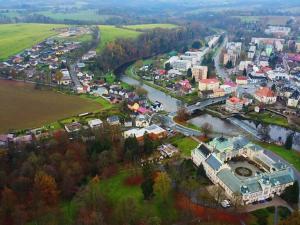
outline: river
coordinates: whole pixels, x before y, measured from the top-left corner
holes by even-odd
[[[205,123],[207,123],[211,125],[214,132],[218,134],[223,134],[226,136],[248,135],[247,133],[231,123],[227,120],[224,120],[207,114],[203,114],[205,115],[198,116],[188,121],[191,123],[199,127],[200,127]],[[284,143],[286,139],[289,134],[294,131],[289,129],[275,125],[267,125],[270,129],[270,130],[269,134],[272,141],[278,141],[280,137]],[[239,123],[244,123],[256,130],[259,130],[262,125],[259,123],[255,123],[254,121],[248,120],[243,120],[239,119]],[[293,149],[299,151],[300,153],[300,144],[299,146],[300,133],[296,132],[294,140]]]
[[[144,88],[148,93],[148,98],[153,102],[157,101],[161,102],[164,106],[164,110],[168,112],[176,112],[179,100],[176,99],[170,96],[163,92],[149,86],[145,84],[142,84],[142,88]],[[122,81],[127,83],[131,85],[139,85],[140,82],[130,77],[126,76],[122,76],[121,79]]]

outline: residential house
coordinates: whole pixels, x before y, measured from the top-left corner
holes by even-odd
[[[88,124],[91,129],[93,129],[101,127],[103,124],[103,122],[99,119],[94,119],[89,121],[88,120]]]
[[[70,84],[72,80],[71,79],[70,74],[68,70],[69,69],[62,69],[61,71],[63,75],[61,80],[57,82],[59,83],[57,84],[68,85]]]
[[[218,89],[220,84],[219,80],[215,78],[212,78],[208,79],[203,79],[199,81],[199,91],[206,91],[211,90]]]
[[[73,122],[69,124],[67,124],[64,126],[66,131],[69,133],[76,132],[81,130],[82,126],[79,122]]]
[[[248,78],[245,76],[237,76],[236,79],[236,84],[239,85],[247,85],[248,83]]]
[[[287,106],[292,107],[297,107],[297,106],[299,102],[300,96],[300,92],[297,90],[296,89],[288,99],[287,104]]]
[[[124,132],[124,138],[133,137],[135,136],[139,142],[142,142],[144,139],[144,135],[147,134],[148,134],[150,139],[153,140],[159,140],[167,137],[167,131],[157,125],[154,124],[150,126],[144,128],[138,129],[135,128]]]
[[[111,116],[107,118],[107,122],[111,125],[120,125],[120,120],[118,116],[116,115],[112,116]]]
[[[275,94],[270,88],[266,87],[262,87],[260,88],[255,92],[254,96],[256,100],[262,103],[267,104],[274,104],[276,102],[277,98]]]
[[[236,97],[232,97],[226,100],[225,109],[226,111],[232,113],[236,113],[242,111],[244,106],[248,105],[249,102],[245,99],[241,99]]]
[[[148,115],[138,115],[135,120],[135,126],[137,127],[141,127],[139,128],[143,127],[147,127],[151,124],[149,124],[149,119],[150,119]]]

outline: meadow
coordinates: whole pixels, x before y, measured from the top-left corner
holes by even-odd
[[[114,41],[119,38],[128,39],[137,38],[141,33],[137,31],[127,29],[119,28],[114,26],[106,25],[100,25],[99,27],[101,34],[100,38],[101,40],[101,41],[97,49],[98,52],[102,50],[107,44]]]
[[[86,112],[92,112],[101,110],[104,106],[101,101],[75,96],[68,95],[46,90],[36,90],[33,85],[27,84],[20,82],[8,81],[0,80],[0,100],[1,104],[0,109],[0,132],[6,132],[13,129],[21,129],[35,127],[39,127],[57,120]]]
[[[170,29],[177,28],[178,26],[174,24],[143,24],[139,25],[135,25],[123,26],[126,28],[136,30],[146,30],[158,28],[166,29]]]
[[[57,34],[56,28],[61,28],[67,26],[65,25],[43,24],[4,24],[0,26],[0,61],[5,60],[9,57],[19,53],[26,49],[31,47],[36,44],[53,35]]]

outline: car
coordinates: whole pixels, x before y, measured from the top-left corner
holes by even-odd
[[[221,202],[221,206],[224,208],[226,208],[230,207],[230,201],[228,200],[224,200]]]

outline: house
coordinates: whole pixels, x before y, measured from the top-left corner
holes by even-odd
[[[248,105],[250,103],[245,99],[241,99],[236,97],[232,97],[226,100],[225,109],[226,111],[232,113],[236,113],[242,111],[244,106]]]
[[[235,92],[236,92],[237,88],[237,84],[234,82],[230,81],[226,81],[223,85],[220,85],[220,89],[221,87],[225,92],[225,94],[229,94]]]
[[[88,120],[88,124],[91,129],[93,129],[101,127],[103,124],[103,122],[99,119],[94,119],[89,121]]]
[[[216,88],[218,89],[214,89],[213,92],[213,96],[214,98],[221,97],[225,96],[225,92],[224,89],[220,88]]]
[[[160,102],[156,101],[152,104],[151,105],[150,109],[154,112],[157,112],[165,110],[164,109],[163,104]]]
[[[248,59],[252,59],[251,60],[254,58],[256,51],[256,45],[252,45],[249,47],[248,54]]]
[[[115,116],[111,116],[107,118],[107,122],[111,125],[120,125],[120,121],[118,116],[114,115]]]
[[[192,76],[195,77],[195,81],[198,82],[198,81],[203,79],[207,79],[208,69],[208,67],[206,66],[194,66],[192,69]]]
[[[67,85],[69,85],[71,83],[71,79],[70,74],[68,70],[69,69],[62,69],[61,72],[63,75],[60,81],[58,81],[58,84]]]
[[[295,44],[297,53],[300,53],[300,42],[298,42]]]
[[[124,132],[124,138],[133,137],[135,136],[139,142],[142,142],[146,133],[148,134],[150,139],[153,140],[159,140],[167,137],[167,131],[157,125],[154,124],[150,126],[144,128],[138,129],[135,128]]]
[[[149,122],[149,116],[145,115],[138,115],[135,120],[135,126],[137,127],[141,127],[139,128],[144,127],[148,127],[150,125]]]
[[[179,81],[180,87],[181,85],[181,90],[185,92],[186,92],[190,91],[192,87],[189,81],[189,80],[186,79],[184,80]]]
[[[246,69],[247,71],[248,66],[253,63],[251,62],[253,61],[241,61],[239,65],[239,71],[244,71]]]
[[[170,157],[168,158],[172,157],[180,151],[174,146],[170,144],[165,144],[163,145],[162,145],[158,147],[158,151],[160,151],[161,155],[163,155],[165,157]]]
[[[236,84],[239,85],[247,85],[248,83],[248,78],[245,76],[237,76],[236,79]]]
[[[287,106],[292,107],[297,107],[297,106],[299,102],[300,97],[300,93],[297,89],[296,91],[294,91],[290,97],[288,99]]]
[[[31,143],[32,141],[32,135],[21,135],[23,136],[14,137],[13,140],[14,143],[19,144]]]
[[[69,133],[76,132],[81,130],[82,126],[79,122],[73,122],[69,124],[67,124],[64,126],[66,131]]]
[[[220,84],[219,80],[215,78],[211,78],[209,79],[203,79],[199,81],[199,91],[204,91],[218,89]]]
[[[275,94],[270,88],[266,87],[262,87],[257,90],[256,91],[254,95],[255,99],[260,102],[266,104],[274,104],[276,102],[277,98]]]
[[[289,80],[290,78],[290,76],[283,70],[278,69],[274,70],[268,70],[270,71],[266,72],[267,76],[270,80]]]

